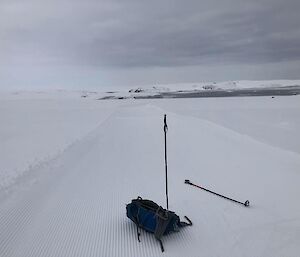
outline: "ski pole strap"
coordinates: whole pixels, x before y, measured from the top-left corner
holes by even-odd
[[[168,128],[166,120],[166,113],[164,116],[164,132],[166,133],[168,130]]]

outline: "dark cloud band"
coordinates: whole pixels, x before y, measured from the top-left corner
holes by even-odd
[[[77,0],[45,1],[30,0],[26,1],[14,0],[3,0],[0,4],[0,48],[1,54],[0,65],[4,66],[11,65],[74,66],[97,67],[115,69],[153,67],[177,67],[199,65],[229,65],[274,63],[300,60],[300,14],[300,1],[288,0],[265,0],[239,1],[235,0],[189,1],[174,0],[170,1],[119,0],[103,0],[99,1],[91,0],[81,1]]]

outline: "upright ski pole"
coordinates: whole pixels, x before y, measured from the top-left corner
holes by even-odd
[[[166,113],[164,116],[164,134],[165,150],[165,173],[166,181],[165,179],[166,185],[165,189],[166,191],[166,195],[167,211],[168,209],[168,182],[167,165],[167,147],[166,136],[168,129],[167,123],[166,120]]]
[[[248,207],[250,205],[249,200],[246,200],[244,203],[231,198],[225,196],[212,191],[198,185],[194,184],[189,180],[185,180],[185,183],[196,187],[206,191],[208,192],[216,195],[231,201],[244,205],[246,207]]]

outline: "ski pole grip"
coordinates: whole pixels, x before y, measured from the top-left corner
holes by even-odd
[[[186,184],[190,184],[191,183],[189,179],[188,181],[186,178],[185,182]]]
[[[166,114],[164,114],[164,132],[167,133],[168,129],[166,118]]]

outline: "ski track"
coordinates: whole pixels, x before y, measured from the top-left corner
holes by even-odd
[[[275,169],[274,176],[276,184],[265,190],[268,174],[261,174],[261,181],[257,181],[253,176],[262,173],[264,168],[273,168],[281,162],[273,158],[281,155],[285,162],[292,162],[299,166],[299,156],[261,143],[200,119],[181,116],[168,112],[169,129],[168,136],[169,143],[170,197],[170,208],[178,213],[182,219],[185,214],[192,219],[194,226],[186,228],[163,238],[165,252],[162,254],[158,243],[151,234],[142,231],[140,244],[137,240],[136,227],[126,216],[125,204],[139,195],[145,198],[150,198],[164,206],[163,147],[162,116],[164,110],[150,105],[136,107],[132,106],[119,108],[107,120],[86,136],[69,147],[57,158],[38,168],[40,174],[37,182],[29,187],[21,188],[3,200],[0,210],[0,256],[6,257],[23,256],[138,256],[286,256],[293,257],[300,249],[296,244],[300,238],[300,212],[298,207],[282,202],[284,210],[279,210],[273,207],[290,194],[290,201],[296,200],[297,196],[290,193],[295,191],[293,183],[282,196],[275,194],[273,199],[268,198],[274,191],[270,190],[280,184],[286,187],[290,181]],[[188,176],[193,182],[204,181],[223,192],[233,194],[233,188],[238,191],[236,197],[243,198],[250,197],[251,208],[244,208],[202,192],[183,183]],[[226,145],[232,143],[233,153],[226,153],[223,161],[229,158],[228,177],[216,183],[216,176],[220,175],[222,165],[203,158],[205,154],[209,155],[225,149],[215,150],[215,142]],[[251,146],[250,152],[254,159],[264,154],[265,159],[274,161],[260,168],[254,163],[245,162],[246,154],[234,147],[238,145]],[[191,123],[189,131],[192,135],[200,129],[203,134],[197,139],[187,137],[185,125]],[[299,174],[288,166],[286,176],[299,181]],[[191,145],[200,142],[206,147],[198,146],[188,157],[186,153]],[[228,188],[225,183],[234,176],[238,176],[237,183]],[[201,166],[195,168],[195,159],[200,158]],[[242,164],[249,165],[241,174],[240,169]],[[280,227],[287,232],[282,239]],[[146,146],[143,138],[152,138]],[[199,173],[199,167],[203,170],[209,169],[212,171]],[[288,230],[289,226],[299,228],[298,233],[296,229]],[[182,156],[186,161],[178,160],[177,156]],[[264,191],[266,198],[260,198]],[[260,169],[252,173],[251,169]],[[212,140],[212,146],[207,144]]]

